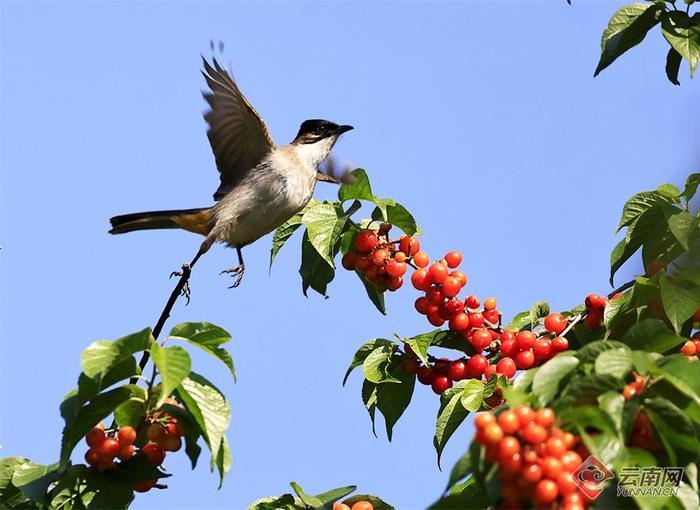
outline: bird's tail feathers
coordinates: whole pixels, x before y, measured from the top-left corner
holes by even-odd
[[[139,230],[160,229],[182,229],[203,235],[208,235],[210,227],[211,208],[194,208],[196,209],[173,210],[157,211],[134,213],[117,216],[110,219],[112,228],[108,233],[115,234],[120,234]]]

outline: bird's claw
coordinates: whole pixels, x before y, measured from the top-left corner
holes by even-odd
[[[182,291],[181,289],[180,295],[186,297],[186,305],[188,305],[190,301],[191,294],[191,290],[189,285],[189,281],[186,281],[183,286]],[[173,271],[170,275],[170,279],[176,276],[181,278],[183,275],[183,271]]]
[[[245,268],[243,264],[239,264],[239,265],[232,268],[227,269],[223,270],[220,274],[230,274],[234,279],[235,277],[234,283],[227,288],[235,288],[239,286],[243,277],[244,272]]]

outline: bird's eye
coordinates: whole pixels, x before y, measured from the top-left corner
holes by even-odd
[[[320,125],[317,129],[317,130],[319,133],[323,133],[327,130],[327,126],[325,125]]]

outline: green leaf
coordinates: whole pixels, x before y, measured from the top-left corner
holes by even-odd
[[[87,377],[93,378],[98,380],[105,376],[112,368],[130,356],[147,348],[152,338],[150,327],[139,332],[118,339],[112,342],[108,341],[97,341],[92,343],[81,355],[81,363],[83,371]]]
[[[308,229],[304,234],[302,241],[302,260],[299,272],[302,278],[302,284],[304,295],[306,295],[309,287],[326,297],[327,286],[333,279],[335,275],[335,271],[319,253],[309,240]]]
[[[672,46],[667,53],[665,69],[667,77],[672,84],[676,85],[680,85],[680,82],[678,78],[679,71],[682,60],[682,57]]]
[[[461,398],[461,404],[468,412],[475,412],[480,409],[485,393],[485,385],[482,381],[475,379],[470,379],[466,381]]]
[[[316,250],[331,268],[335,268],[334,258],[338,248],[339,240],[349,216],[335,205],[329,202],[323,202],[317,204],[312,208],[306,210],[302,218],[302,222],[307,226],[307,235],[310,242]],[[355,208],[359,208],[359,202]]]
[[[90,378],[83,373],[80,374],[78,381],[78,390],[73,408],[73,413],[77,412],[78,407],[105,389],[119,382],[127,380],[140,375],[140,369],[134,357],[128,356],[112,366],[106,374],[98,380]]]
[[[596,76],[626,51],[642,42],[648,31],[659,22],[659,15],[664,8],[657,4],[636,2],[625,6],[616,11],[610,20],[608,26],[603,33],[601,43],[602,53],[597,67],[594,74]]]
[[[59,464],[45,465],[36,464],[27,460],[27,461],[15,466],[10,483],[17,488],[31,501],[46,504],[46,496],[49,486],[54,482],[60,478],[59,470]],[[5,496],[2,494],[0,501],[4,500]]]
[[[191,360],[189,355],[186,350],[178,346],[168,347],[170,348],[161,347],[154,341],[150,348],[151,357],[160,374],[161,380],[161,389],[159,397],[155,407],[160,407],[164,402],[190,373],[191,365]]]
[[[374,196],[372,192],[370,183],[366,171],[360,167],[351,172],[353,178],[351,183],[346,183],[341,185],[338,191],[338,197],[341,202],[344,201],[356,199],[361,200],[374,201]]]
[[[663,353],[680,345],[685,342],[685,339],[677,335],[667,328],[664,322],[658,319],[644,319],[631,327],[624,336],[622,341],[627,344],[638,350],[645,350]]]
[[[559,391],[559,383],[581,363],[577,357],[566,353],[561,353],[548,361],[541,366],[534,378],[532,385],[532,390],[541,405],[547,405]]]
[[[343,503],[351,507],[357,502],[362,501],[369,501],[372,505],[375,510],[395,510],[395,508],[380,498],[376,496],[367,494],[357,494],[350,497],[343,501]]]
[[[676,209],[674,213],[667,215],[669,229],[675,238],[685,251],[689,251],[694,236],[698,228],[698,220],[687,212]]]
[[[334,489],[314,496],[324,504],[324,505],[333,503],[340,500],[355,491],[357,487],[353,485]]]
[[[700,287],[693,284],[683,283],[675,283],[668,278],[665,274],[660,274],[660,287],[661,299],[664,309],[669,320],[673,326],[676,332],[680,333],[684,323],[693,315],[700,305]]]
[[[125,385],[96,396],[87,404],[78,410],[74,418],[66,422],[63,432],[60,461],[63,468],[67,465],[72,450],[91,428],[111,414],[119,405],[133,397],[145,398],[145,390],[134,385]]]
[[[374,349],[366,358],[363,363],[363,371],[366,379],[376,384],[387,382],[397,383],[400,382],[389,374],[389,365],[393,355],[396,350],[396,344],[393,343],[388,346],[381,346]]]
[[[434,335],[430,333],[426,334],[422,334],[411,338],[403,339],[404,343],[410,346],[413,352],[425,366],[430,365],[427,357],[428,349],[432,344]]]
[[[531,307],[529,315],[530,323],[533,328],[539,319],[543,318],[549,314],[550,310],[549,304],[544,301],[538,301]]]
[[[283,496],[277,497],[267,497],[256,500],[249,506],[247,510],[297,510],[294,497],[290,494],[284,494]]]
[[[8,457],[0,459],[0,507],[5,508],[14,508],[39,509],[38,504],[32,503],[21,490],[12,484],[12,479],[15,472],[24,464],[32,464],[30,460],[22,457]]]
[[[655,398],[653,399],[645,399],[643,404],[647,414],[667,453],[672,466],[683,465],[695,460],[700,452],[700,445],[696,436],[694,427],[690,419],[672,403],[664,399]]]
[[[688,202],[694,197],[698,187],[700,184],[700,173],[694,173],[689,175],[686,181],[684,190],[681,196]]]
[[[655,373],[661,375],[681,392],[692,399],[700,406],[700,368],[697,361],[688,359],[687,357],[680,355],[675,355],[666,357],[660,361]]]
[[[465,479],[471,472],[471,465],[472,463],[469,450],[467,450],[458,460],[453,467],[450,473],[450,476],[445,491],[448,490],[461,480]]]
[[[416,377],[405,373],[401,364],[395,364],[390,373],[391,377],[399,382],[399,384],[383,384],[378,387],[377,394],[377,407],[384,417],[388,440],[391,441],[393,428],[410,403],[414,389]]]
[[[625,398],[619,393],[612,390],[601,395],[598,399],[600,409],[606,413],[614,424],[616,431],[621,434],[623,429],[623,413],[625,405]]]
[[[131,398],[118,406],[114,411],[115,421],[119,427],[130,426],[136,429],[140,425],[145,413],[145,402],[143,399],[135,398]]]
[[[440,397],[440,406],[437,417],[436,430],[433,441],[437,454],[438,467],[440,465],[440,460],[442,452],[448,440],[470,412],[461,404],[462,394],[466,385],[466,381],[459,381],[451,388],[442,393]]]
[[[276,229],[273,235],[269,267],[271,268],[276,256],[287,241],[302,224],[303,211],[296,214]],[[304,209],[316,206],[317,201],[312,199]]]
[[[177,391],[180,400],[190,413],[197,424],[212,454],[212,470],[215,465],[219,455],[219,450],[222,446],[224,435],[230,421],[230,407],[222,393],[210,382],[198,374],[192,372],[182,382]],[[225,474],[220,471],[221,478]]]
[[[365,379],[363,383],[361,394],[363,403],[370,416],[372,425],[372,431],[376,438],[377,435],[375,428],[375,413],[377,406],[378,385]]]
[[[611,375],[618,378],[622,378],[632,370],[633,361],[630,353],[629,348],[619,348],[604,351],[596,358],[595,365],[595,370],[598,374],[607,375]]]
[[[566,409],[559,414],[559,419],[561,423],[566,423],[574,425],[582,429],[587,429],[592,427],[602,432],[613,434],[617,434],[617,428],[615,422],[605,411],[598,407],[590,405],[584,405]]]
[[[414,218],[408,210],[402,205],[398,203],[386,206],[386,222],[391,224],[399,228],[408,235],[412,236],[421,232]]]
[[[363,275],[358,272],[356,273],[362,282],[364,286],[368,296],[377,309],[384,315],[386,315],[386,310],[384,296],[384,292],[379,291],[376,286],[367,281]]]
[[[208,322],[187,322],[176,326],[170,333],[169,337],[175,339],[183,340],[198,347],[224,363],[227,367],[236,381],[236,373],[232,358],[229,352],[219,346],[231,340],[231,335],[223,329]]]
[[[366,358],[377,348],[383,346],[395,348],[396,344],[388,339],[374,339],[363,344],[356,352],[350,365],[347,370],[343,380],[343,384],[344,386],[351,372],[357,367],[363,364]]]
[[[608,333],[615,329],[623,315],[628,311],[633,297],[633,291],[628,291],[618,298],[610,300],[604,310],[604,324]]]
[[[318,508],[323,506],[323,502],[322,502],[317,498],[313,496],[306,494],[299,485],[295,482],[290,482],[290,485],[301,501],[305,506],[313,508]]]
[[[675,203],[678,203],[678,200],[681,194],[680,190],[674,185],[669,183],[665,183],[657,187],[656,191],[661,194]]]
[[[700,15],[696,14],[690,17],[686,13],[679,11],[668,11],[662,17],[662,34],[673,48],[684,58],[689,62],[690,67],[691,77],[693,76],[700,57]]]
[[[617,232],[624,227],[630,225],[644,213],[658,205],[668,203],[668,199],[661,193],[657,191],[644,191],[634,195],[628,200],[624,206],[621,218],[617,228]],[[641,4],[650,7],[650,4]]]
[[[511,329],[522,330],[523,328],[531,323],[530,315],[531,311],[525,311],[517,314],[507,325],[504,329]]]
[[[587,363],[594,362],[597,357],[603,352],[607,350],[621,348],[627,348],[626,344],[621,342],[608,340],[608,341],[599,340],[587,344],[577,351],[576,355],[582,363]]]
[[[232,462],[230,447],[226,435],[223,435],[221,443],[216,460],[216,466],[220,475],[219,486],[218,485],[219,490],[223,485],[224,478],[231,468]]]

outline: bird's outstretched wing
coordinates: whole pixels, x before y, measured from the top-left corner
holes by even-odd
[[[274,147],[274,143],[264,122],[252,105],[245,98],[229,73],[213,58],[213,67],[203,57],[204,69],[203,74],[211,91],[202,93],[211,108],[203,117],[209,126],[207,134],[214,153],[217,167],[220,173],[221,183],[214,196],[217,201],[224,196],[244,173],[258,164]]]

